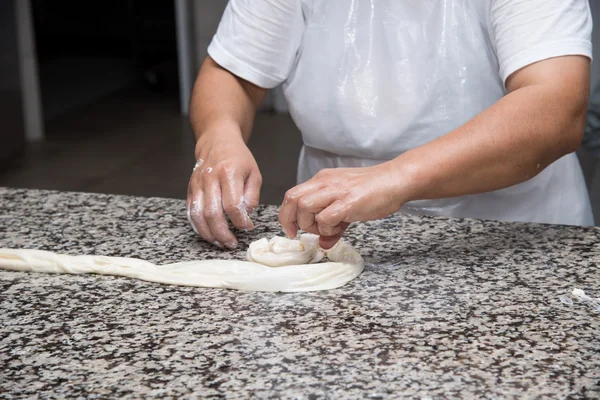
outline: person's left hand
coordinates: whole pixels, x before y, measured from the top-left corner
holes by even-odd
[[[327,249],[333,247],[338,241],[351,222],[374,220],[383,218],[399,210],[404,203],[409,200],[408,191],[410,184],[404,175],[391,161],[374,167],[326,169],[320,171],[310,180],[291,189],[286,194],[279,215],[279,220],[287,236],[291,238],[296,237],[299,228],[307,232],[320,235],[320,247]]]

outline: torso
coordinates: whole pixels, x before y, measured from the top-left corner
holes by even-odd
[[[307,180],[322,168],[368,166],[392,159],[406,151],[435,139],[455,129],[495,103],[506,93],[498,71],[498,63],[489,33],[484,2],[473,0],[450,0],[443,2],[432,0],[303,0],[303,9],[306,25],[302,43],[296,62],[284,86],[292,117],[302,132],[305,148],[300,158],[298,182]],[[579,165],[572,153],[550,166],[538,176],[522,184],[495,192],[459,198],[410,203],[403,211],[437,215],[558,223],[593,224],[587,193]]]
[[[506,93],[498,74],[498,64],[488,36],[484,12],[474,7],[469,0],[455,0],[441,3],[435,0],[346,0],[333,2],[325,0],[304,0],[306,28],[296,65],[284,87],[292,115],[303,134],[304,141],[307,146],[345,156],[363,157],[381,160],[391,159],[403,152],[450,132],[493,104]]]

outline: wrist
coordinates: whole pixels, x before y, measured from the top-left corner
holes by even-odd
[[[395,198],[398,198],[401,204],[400,206],[407,202],[423,199],[423,185],[424,181],[421,175],[419,164],[401,155],[395,159],[389,162],[392,176],[392,181],[394,182]]]
[[[197,140],[195,146],[195,156],[197,160],[208,157],[206,153],[215,150],[215,147],[238,145],[238,144],[245,145],[240,127],[236,123],[225,121],[221,121],[209,125],[199,134],[197,136]]]

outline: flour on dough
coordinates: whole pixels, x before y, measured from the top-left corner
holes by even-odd
[[[38,250],[18,249],[0,249],[0,269],[31,272],[79,274],[99,274],[129,277],[151,282],[187,286],[236,289],[250,291],[293,292],[325,290],[332,289],[342,286],[357,277],[364,270],[364,261],[357,250],[344,241],[340,241],[330,250],[322,250],[318,244],[318,236],[310,234],[303,234],[298,241],[276,236],[270,240],[264,238],[250,244],[247,254],[247,261],[229,260],[208,260],[181,262],[159,266],[146,261],[132,258],[85,255],[73,256]],[[326,257],[329,262],[318,262]]]

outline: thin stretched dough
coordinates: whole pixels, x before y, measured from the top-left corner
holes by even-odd
[[[357,250],[342,240],[330,250],[319,249],[317,235],[303,234],[298,241],[277,237],[270,240],[264,239],[251,243],[247,253],[247,261],[229,260],[208,260],[181,262],[159,266],[143,260],[131,258],[84,255],[78,256],[63,255],[41,250],[15,249],[0,249],[0,269],[29,272],[79,274],[98,274],[128,277],[151,282],[185,286],[234,289],[249,291],[292,292],[312,291],[333,289],[342,286],[357,277],[364,270],[364,261]],[[330,262],[317,262],[326,256]]]

